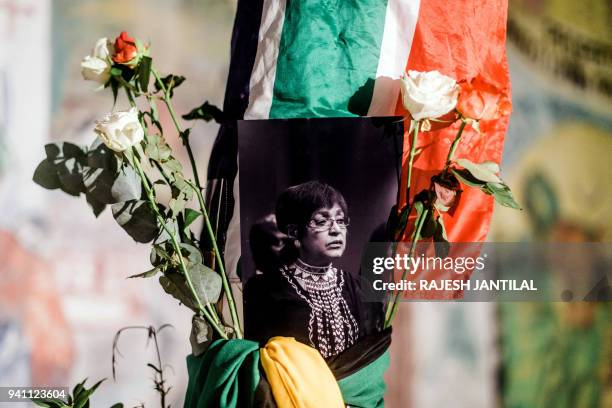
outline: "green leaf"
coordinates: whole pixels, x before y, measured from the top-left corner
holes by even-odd
[[[118,81],[114,78],[110,78],[112,79],[109,81],[111,88],[113,96],[113,108],[116,104],[116,102],[118,94],[119,85]],[[111,69],[111,75],[112,73],[115,68]]]
[[[186,205],[186,201],[181,197],[177,198],[174,198],[169,201],[169,207],[171,211],[172,217],[173,218],[174,218],[180,213],[183,211]]]
[[[154,126],[155,125],[161,134],[163,131],[161,124],[159,120],[159,113],[156,102],[154,98],[148,98],[150,109],[149,115]]]
[[[58,176],[56,166],[48,159],[44,159],[37,167],[34,173],[33,177],[33,181],[43,187],[51,190],[60,188],[61,184]]]
[[[172,296],[181,303],[193,310],[197,311],[198,309],[184,278],[180,273],[174,272],[166,272],[164,275],[160,276],[159,281],[164,291]]]
[[[94,213],[95,217],[97,217],[103,212],[106,207],[106,204],[99,201],[94,197],[90,194],[86,194],[86,200],[92,209]]]
[[[511,208],[517,209],[521,209],[520,205],[516,202],[509,187],[503,183],[487,183],[483,190],[485,193],[492,194],[497,202],[502,205]]]
[[[158,267],[164,263],[170,260],[171,258],[168,252],[163,248],[161,244],[154,244],[150,256],[150,261],[153,266]]]
[[[66,402],[61,400],[52,398],[46,399],[40,399],[32,398],[31,401],[35,404],[40,407],[49,408],[67,408],[70,406],[66,404]]]
[[[464,169],[452,169],[453,174],[464,184],[476,188],[480,188],[486,184],[486,183],[479,180],[474,177],[468,170]]]
[[[77,196],[86,191],[83,181],[82,167],[75,157],[69,159],[57,164],[56,168],[60,183],[60,188],[65,192],[71,195]]]
[[[433,211],[428,211],[422,226],[420,234],[417,240],[424,238],[428,238],[433,237],[436,232],[437,227],[437,223],[433,215]],[[418,217],[417,220],[418,223]]]
[[[136,171],[130,166],[127,165],[122,167],[112,185],[111,194],[115,202],[121,202],[140,199],[142,195],[142,181]]]
[[[167,171],[171,173],[177,173],[182,172],[183,169],[181,163],[177,160],[173,158],[171,158],[171,159],[161,165],[167,170],[165,171]]]
[[[59,155],[61,153],[61,149],[59,145],[54,143],[50,143],[45,145],[45,150],[47,158],[47,159],[52,160],[56,159]]]
[[[484,182],[489,182],[500,183],[501,180],[496,174],[499,170],[499,167],[492,166],[493,162],[485,162],[477,164],[467,159],[459,159],[455,162],[466,169],[477,179]],[[493,171],[497,167],[497,172]]]
[[[180,246],[182,249],[182,255],[187,257],[188,260],[190,264],[198,264],[202,263],[202,256],[200,250],[194,246],[191,245],[186,243],[181,243]]]
[[[176,236],[178,236],[179,229],[178,224],[176,220],[171,218],[170,219],[166,218],[166,229],[160,227],[160,232],[155,240],[154,244],[160,244],[171,240],[170,236],[166,230],[167,229],[172,232]]]
[[[148,87],[150,76],[152,61],[151,57],[146,56],[142,56],[138,69],[138,82],[141,92],[146,93],[148,89]]]
[[[119,161],[116,154],[101,142],[100,138],[96,138],[87,153],[87,159],[86,164],[88,167],[105,169],[112,172],[116,172],[119,165]]]
[[[203,303],[215,303],[219,298],[222,286],[222,280],[220,275],[205,265],[199,264],[189,266],[188,271],[194,288],[200,299]]]
[[[157,162],[162,163],[169,160],[172,155],[172,150],[161,135],[151,135],[148,139],[145,148],[145,154],[151,159]]]
[[[117,222],[136,242],[147,243],[155,239],[159,232],[156,216],[146,201],[140,200],[129,200],[131,201],[113,204],[111,208],[114,217]]]
[[[182,116],[183,119],[188,120],[200,120],[209,121],[214,120],[218,123],[221,123],[223,119],[223,112],[217,107],[211,104],[206,100],[202,105],[198,107],[193,109],[188,113]]]
[[[486,161],[481,163],[481,166],[485,168],[491,172],[495,174],[497,174],[500,172],[500,168],[498,164],[492,161]]]
[[[158,267],[155,267],[151,269],[142,273],[137,274],[129,276],[128,279],[133,278],[147,278],[155,276],[160,270]]]
[[[110,72],[111,76],[121,76],[122,74],[122,70],[117,66],[113,66]]]
[[[83,181],[85,188],[85,192],[88,197],[90,197],[98,202],[106,204],[112,204],[117,202],[113,197],[111,190],[116,177],[115,172],[108,171],[102,168],[92,168],[88,167],[84,169],[83,176]]]
[[[63,142],[62,146],[62,150],[64,158],[74,158],[83,160],[86,156],[86,152],[79,147],[79,146],[69,142]]]
[[[174,89],[181,85],[185,81],[185,77],[181,76],[177,76],[172,74],[170,74],[165,77],[161,78],[161,81],[164,85],[167,93],[171,99],[173,96]],[[162,88],[156,80],[155,85],[156,91],[160,91]]]
[[[90,397],[96,390],[99,386],[105,379],[99,381],[95,384],[89,389],[83,388],[83,390],[79,393],[78,398],[75,394],[75,400],[73,404],[74,408],[82,408],[86,407],[89,402]]]
[[[186,208],[185,211],[185,229],[187,229],[196,219],[202,215],[202,213],[198,211],[196,211],[190,208]]]
[[[151,116],[154,121],[159,121],[159,113],[155,99],[151,98],[150,98],[149,102],[151,111]]]

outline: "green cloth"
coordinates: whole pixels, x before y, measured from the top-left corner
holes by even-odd
[[[189,380],[184,404],[184,408],[206,408],[210,407],[229,408],[254,408],[253,398],[261,376],[259,369],[259,343],[247,340],[215,340],[204,354],[198,357],[191,355],[187,356],[187,365]],[[383,376],[390,363],[389,350],[366,366],[338,382],[344,401],[348,406],[358,408],[384,408],[384,395],[386,387]]]
[[[197,357],[190,354],[187,358],[187,366],[189,378],[184,407],[189,408],[203,408],[216,407],[221,408],[240,407],[248,408],[253,406],[253,399],[255,390],[260,380],[259,363],[259,343],[247,340],[214,340],[204,355]]]
[[[390,363],[389,350],[366,366],[338,382],[343,398],[346,404],[351,407],[362,408],[380,408],[384,407],[384,395],[386,388],[384,380],[384,374]]]
[[[268,118],[329,117],[367,115],[371,100],[380,57],[387,9],[387,0],[311,0],[307,1],[289,0],[286,4],[281,38],[276,66],[272,105]]]

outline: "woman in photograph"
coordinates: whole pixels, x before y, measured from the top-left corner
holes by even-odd
[[[245,287],[245,331],[246,337],[264,344],[274,336],[294,337],[298,341],[316,348],[325,359],[338,355],[356,343],[365,333],[365,311],[359,292],[358,279],[333,264],[344,254],[347,243],[349,221],[347,204],[341,193],[329,185],[315,180],[287,188],[277,199],[275,215],[278,231],[284,235],[282,249],[276,252],[268,252],[272,257],[277,253],[278,259],[263,259],[258,253],[254,253],[259,274],[249,280]],[[259,245],[252,240],[261,237],[262,231],[269,231],[272,218],[268,217],[262,221],[265,225],[255,225],[251,234],[251,248],[255,250]]]

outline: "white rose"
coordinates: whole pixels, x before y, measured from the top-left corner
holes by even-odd
[[[433,119],[440,117],[454,109],[456,105],[459,92],[459,87],[454,79],[435,71],[421,72],[412,70],[406,75],[401,78],[402,103],[411,114],[414,120]]]
[[[144,131],[139,121],[137,108],[132,108],[127,111],[119,111],[108,114],[101,120],[96,122],[95,132],[107,147],[117,152],[122,152],[137,144],[143,140],[144,136]]]
[[[112,65],[110,58],[114,48],[107,38],[101,38],[96,43],[91,55],[86,56],[81,62],[81,71],[83,78],[100,84],[98,90],[103,88],[110,78]]]
[[[92,52],[92,56],[97,58],[104,59],[108,60],[114,51],[114,47],[112,43],[106,38],[100,38],[96,43]]]

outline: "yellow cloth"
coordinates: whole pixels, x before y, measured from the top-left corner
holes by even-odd
[[[260,361],[264,369],[274,397],[279,408],[341,408],[345,407],[339,386],[323,358],[317,350],[299,342],[291,337],[282,337],[278,336],[270,339],[264,348],[260,348]]]

